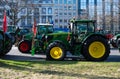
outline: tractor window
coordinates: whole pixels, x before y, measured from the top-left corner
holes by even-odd
[[[90,22],[91,23],[88,22],[86,23],[77,23],[76,26],[77,26],[76,29],[77,33],[81,33],[85,34],[87,32],[94,32],[94,23]]]
[[[86,33],[87,31],[87,23],[77,23],[77,28],[76,29],[77,33]]]
[[[48,26],[47,29],[48,33],[52,33],[53,31],[53,26]]]
[[[46,28],[43,26],[39,26],[38,28],[38,32],[41,33],[45,33],[46,32]]]
[[[38,26],[38,33],[41,33],[39,34],[44,33],[52,33],[53,31],[53,26],[48,26],[40,25],[42,26]]]
[[[94,23],[88,23],[88,32],[94,32],[95,26],[94,28]]]

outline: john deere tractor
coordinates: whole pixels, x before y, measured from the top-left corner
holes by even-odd
[[[5,55],[11,50],[12,46],[12,38],[10,34],[6,32],[7,33],[2,33],[4,32],[0,30],[0,57],[4,56]]]
[[[36,47],[36,52],[39,52],[44,50],[41,48],[45,47],[43,46],[43,42],[45,42],[45,35],[49,33],[52,33],[53,31],[53,24],[44,23],[41,23],[37,24],[36,28],[37,26],[37,33],[35,38],[33,39],[36,41],[37,41],[35,45]],[[19,51],[23,53],[30,53],[30,52],[32,45],[33,37],[33,33],[31,32],[27,34],[26,33],[23,37],[23,40],[19,43],[18,48]]]
[[[104,35],[100,34],[97,32],[95,32],[95,26],[96,21],[92,20],[72,20],[69,24],[69,26],[70,32],[55,32],[51,29],[50,28],[51,32],[50,33],[46,32],[47,30],[41,33],[43,34],[36,33],[39,35],[36,35],[34,46],[36,51],[39,51],[39,53],[44,52],[45,55],[47,60],[64,60],[64,59],[66,56],[68,51],[74,56],[78,56],[82,55],[84,56],[86,60],[93,61],[102,61],[106,59],[109,55],[110,51],[110,47],[108,43],[107,39]],[[22,52],[23,51],[29,52],[31,49],[31,40],[27,39],[27,36],[19,45],[19,50],[20,48]]]

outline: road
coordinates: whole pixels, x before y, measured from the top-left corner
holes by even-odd
[[[13,46],[12,49],[3,59],[14,60],[18,60],[25,61],[23,60],[34,61],[43,61],[41,60],[45,61],[46,56],[44,55],[37,55],[31,56],[31,54],[23,54],[18,51],[18,48]],[[120,54],[118,49],[112,48],[111,47],[110,53],[111,51],[110,55],[107,60],[104,61],[106,62],[120,62]],[[85,58],[80,58],[83,59]]]

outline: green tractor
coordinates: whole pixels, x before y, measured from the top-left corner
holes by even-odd
[[[42,45],[44,41],[41,40],[44,40],[46,34],[54,32],[53,31],[53,24],[44,23],[40,23],[38,24],[37,24],[36,28],[37,26],[37,32],[36,36],[34,40],[37,41],[35,40],[39,41],[35,44],[38,45],[37,47],[36,45],[36,52],[42,51],[43,50],[42,47],[38,47],[41,46],[42,46]],[[30,53],[31,48],[32,46],[33,32],[31,32],[29,33],[24,35],[22,40],[19,44],[18,46],[18,50],[23,53]],[[41,44],[41,45],[36,44],[38,43]]]
[[[78,56],[83,55],[86,60],[91,61],[101,61],[106,60],[110,53],[110,47],[106,37],[103,35],[96,32],[95,31],[95,26],[96,21],[92,20],[74,20],[70,22],[69,26],[70,32],[54,32],[52,28],[51,30],[50,28],[51,32],[47,32],[48,30],[43,31],[39,32],[42,34],[37,33],[35,40],[34,47],[35,47],[35,51],[39,51],[37,52],[39,53],[43,52],[46,56],[46,59],[49,60],[64,60],[64,59],[67,55],[68,50],[73,56]],[[19,46],[19,50],[25,53],[29,52],[30,54],[32,40],[27,37],[29,36],[25,36],[23,41],[20,42]]]
[[[10,34],[6,32],[7,33],[3,33],[3,31],[0,31],[0,57],[3,57],[5,55],[11,50],[12,46],[12,38]]]

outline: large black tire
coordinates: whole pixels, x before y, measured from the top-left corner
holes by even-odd
[[[18,46],[18,50],[23,53],[30,53],[31,47],[31,42],[27,40],[24,40],[20,42]]]
[[[3,52],[0,53],[0,56],[4,56],[5,55],[11,50],[12,46],[12,41],[10,37],[9,38],[8,34],[4,34],[4,43],[3,48]]]
[[[106,60],[110,53],[110,47],[108,43],[107,39],[104,38],[100,36],[93,36],[91,37],[84,42],[82,52],[83,56],[89,61],[102,61]]]
[[[66,55],[65,47],[60,43],[54,42],[52,43],[48,46],[48,47],[46,51],[46,59],[49,60],[58,60],[59,61],[64,60],[64,59]]]

